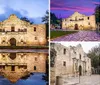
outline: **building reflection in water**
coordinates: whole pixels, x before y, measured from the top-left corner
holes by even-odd
[[[35,74],[31,75],[25,79],[19,79],[16,83],[12,83],[7,79],[0,76],[0,85],[46,85],[47,82],[44,80],[43,79],[43,75],[46,75],[43,73],[33,73]]]
[[[1,52],[0,50],[0,74],[12,82],[15,82],[19,80],[20,81],[19,79],[21,78],[25,78],[26,76],[28,79],[31,75],[32,78],[32,75],[29,74],[31,74],[38,73],[36,72],[41,73],[46,73],[46,63],[48,55],[48,50],[46,49],[47,50],[42,50],[42,52],[39,50],[23,50],[25,51],[21,50],[12,50],[12,52],[9,52],[10,50],[7,51],[7,50],[3,52],[3,51]],[[35,52],[36,51],[38,52]]]

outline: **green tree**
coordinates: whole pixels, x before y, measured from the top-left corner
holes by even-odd
[[[57,54],[56,50],[54,49],[54,45],[56,44],[52,43],[49,45],[51,45],[50,50],[50,66],[53,67],[54,67],[55,63],[55,59]]]
[[[91,59],[92,67],[96,68],[100,66],[100,43],[99,45],[94,47],[89,51],[88,55]]]
[[[46,13],[44,17],[42,17],[42,22],[47,23],[49,23],[49,12],[47,10]]]
[[[96,19],[96,23],[99,22],[100,24],[100,5],[97,5],[95,9],[95,13]]]
[[[43,21],[46,25],[46,36],[49,37],[49,12],[47,10],[46,13],[44,17],[42,17],[42,23]]]
[[[55,25],[60,23],[60,21],[56,16],[54,13],[50,13],[50,24]]]
[[[51,56],[50,61],[50,66],[53,67],[54,67],[55,61],[56,53],[55,49],[51,49],[50,52],[50,58]]]
[[[28,18],[24,17],[21,17],[21,20],[28,22],[31,24],[33,24],[33,22],[31,22]]]
[[[50,24],[54,26],[58,26],[57,25],[61,27],[62,27],[62,18],[57,18],[55,14],[54,13],[50,13]]]

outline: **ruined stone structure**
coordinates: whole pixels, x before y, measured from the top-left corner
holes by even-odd
[[[84,75],[90,75],[91,73],[91,60],[83,50],[82,46],[80,44],[75,47],[76,46],[72,46],[68,47],[62,45],[58,43],[52,43],[51,46],[51,54],[52,52],[51,57],[51,82],[52,84],[50,85],[55,85],[56,81],[58,76],[64,76],[66,75],[67,77],[72,76],[77,76],[81,75],[79,76]]]
[[[1,22],[0,23],[0,46],[28,46],[41,45],[45,45],[46,43],[46,28],[44,24],[34,25],[36,24],[30,24],[30,23],[19,19],[16,15],[12,14],[8,19]]]
[[[67,30],[96,30],[96,26],[95,15],[87,16],[77,12],[76,12],[69,17],[62,20],[62,29]]]
[[[12,82],[15,82],[22,77],[29,74],[30,73],[34,72],[45,73],[46,71],[46,67],[47,55],[48,57],[47,53],[43,53],[39,52],[41,53],[34,52],[30,53],[26,52],[28,53],[24,52],[26,53],[21,52],[23,53],[18,52],[18,53],[13,52],[11,53],[0,53],[0,74],[7,78]]]

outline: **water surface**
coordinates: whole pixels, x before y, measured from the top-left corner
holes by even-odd
[[[1,76],[0,77],[0,85],[46,85],[47,82],[46,81],[42,79],[42,76],[46,74],[40,73],[34,73],[33,75],[29,75],[31,76],[26,79],[21,79],[19,80],[15,83],[11,83],[8,79],[4,78]]]

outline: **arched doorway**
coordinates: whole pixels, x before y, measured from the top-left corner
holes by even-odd
[[[16,46],[16,39],[15,38],[11,38],[10,41],[10,45],[12,46]]]
[[[75,28],[73,29],[78,30],[78,24],[75,24]]]
[[[81,77],[82,73],[82,66],[80,64],[79,69],[79,74]]]

